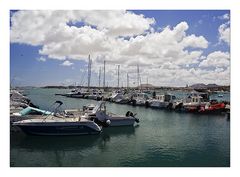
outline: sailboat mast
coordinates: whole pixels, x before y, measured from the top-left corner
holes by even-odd
[[[106,61],[104,59],[104,68],[102,69],[104,69],[103,82],[103,88],[105,88],[105,67]]]
[[[118,83],[117,87],[119,88],[119,75],[120,65],[117,65],[118,69]]]
[[[148,76],[147,78],[147,91],[148,89]]]
[[[99,86],[100,88],[101,80],[101,66],[99,69]]]
[[[140,85],[139,86],[140,80],[139,67],[139,65],[137,65],[137,83],[138,89]]]
[[[91,76],[91,68],[92,60],[90,58],[90,54],[88,57],[89,62],[88,63],[88,90],[90,88]]]
[[[127,89],[129,86],[129,76],[127,72]]]

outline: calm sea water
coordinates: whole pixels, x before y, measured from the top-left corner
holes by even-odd
[[[107,103],[108,110],[115,113],[124,114],[129,110],[137,114],[140,119],[140,125],[133,127],[125,127],[105,128],[103,132],[99,135],[71,136],[56,137],[38,136],[28,136],[22,133],[17,133],[11,134],[10,158],[11,166],[43,166],[45,167],[52,166],[103,167],[182,167],[202,166],[207,167],[215,166],[226,167],[230,166],[230,121],[227,121],[225,115],[199,115],[182,113],[178,113],[141,107],[135,107],[124,105],[120,105],[112,103]],[[51,104],[57,100],[62,100],[65,104],[63,108],[72,108],[81,107],[89,103],[93,103],[96,101],[90,100],[69,98],[53,95],[56,93],[65,93],[69,90],[55,89],[41,89],[38,88],[25,91],[33,103],[44,109],[48,109]],[[223,97],[229,101],[229,93]]]

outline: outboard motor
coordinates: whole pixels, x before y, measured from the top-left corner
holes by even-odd
[[[99,120],[96,118],[94,118],[93,121],[97,124],[104,127],[109,127],[111,123],[112,122],[108,119],[107,119],[104,121],[103,122]]]
[[[134,118],[136,123],[139,123],[141,121],[139,119],[135,117],[137,114],[134,114],[130,111],[129,110],[126,114],[126,117],[133,117]]]
[[[128,116],[134,117],[133,113],[130,111],[129,110],[126,114],[126,117],[130,117]]]

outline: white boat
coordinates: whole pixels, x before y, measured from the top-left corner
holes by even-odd
[[[38,118],[29,119],[24,120],[16,122],[13,123],[13,126],[16,126],[22,129],[22,131],[26,133],[26,134],[41,135],[74,135],[93,134],[97,134],[101,132],[101,127],[94,122],[87,119],[81,118],[67,118],[63,116],[59,117],[60,116],[51,115],[53,116],[49,116],[46,119],[41,116]]]
[[[93,104],[89,104],[84,106],[83,107],[82,111],[81,109],[68,109],[64,110],[64,113],[67,115],[78,115],[76,116],[87,114],[85,113],[90,114],[92,114],[94,109],[94,108],[97,106]]]
[[[85,98],[97,100],[101,100],[103,97],[103,96],[102,92],[98,91],[95,91],[93,92],[85,97]]]
[[[196,95],[191,95],[189,96],[185,99],[183,101],[183,108],[186,110],[184,111],[193,112],[200,111],[198,110],[202,107],[205,107],[208,102],[205,102],[202,96]]]
[[[79,98],[83,98],[84,96],[83,92],[80,90],[75,89],[70,92],[65,94],[61,94],[68,97]]]
[[[134,105],[141,106],[148,106],[149,104],[149,98],[147,94],[145,93],[135,93],[137,94],[133,94],[131,100],[132,100],[132,104]]]
[[[125,114],[127,115],[120,115],[109,112],[107,112],[106,107],[106,102],[104,101],[100,101],[96,106],[92,112],[93,113],[85,113],[84,117],[83,115],[82,117],[86,119],[95,120],[95,122],[98,121],[101,123],[105,123],[110,126],[133,126],[135,122],[139,123],[139,119],[135,117],[135,115],[131,112],[129,111]]]
[[[166,94],[162,95],[156,95],[156,97],[155,98],[150,100],[149,103],[150,101],[150,107],[155,108],[168,108],[166,107],[173,108],[175,105],[176,97],[174,95],[170,94]]]
[[[118,91],[113,92],[109,98],[109,101],[116,102],[118,99],[118,101],[124,98],[124,93],[122,91],[118,90]]]
[[[52,112],[36,109],[33,111],[40,113],[40,115],[35,114],[33,115],[28,115],[28,109],[24,114],[20,112],[19,114],[15,114],[15,116],[21,116],[21,118],[27,117],[28,119],[17,121],[12,123],[14,124],[11,125],[19,127],[24,132],[27,134],[40,135],[73,135],[94,134],[98,134],[102,131],[102,127],[93,121],[88,119],[85,119],[79,115],[75,114],[66,114],[63,112],[55,112],[57,111]],[[59,100],[57,103],[61,103]],[[56,111],[58,107],[57,106]]]
[[[117,97],[116,95],[116,98],[114,100],[115,103],[122,104],[126,104],[130,102],[130,96],[128,96],[132,94],[121,94],[119,93]]]

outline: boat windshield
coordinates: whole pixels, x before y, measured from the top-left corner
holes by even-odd
[[[101,110],[105,110],[105,102],[101,101],[102,102],[98,102],[98,103],[93,110],[93,113],[97,113],[96,112]]]

